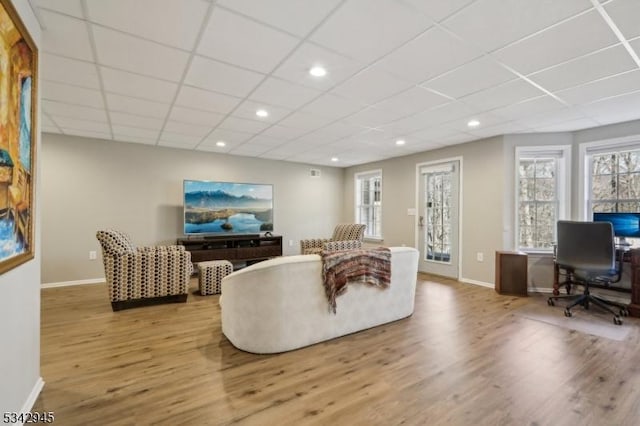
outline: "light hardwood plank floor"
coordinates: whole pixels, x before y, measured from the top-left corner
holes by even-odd
[[[410,318],[291,352],[275,355],[255,355],[236,350],[221,332],[218,296],[190,295],[187,303],[163,305],[111,312],[105,284],[46,289],[42,290],[41,372],[46,384],[33,410],[55,412],[57,425],[167,425],[198,424],[296,425],[317,424],[352,425],[635,425],[640,423],[640,319],[626,318],[623,326],[631,329],[623,342],[562,328],[518,315],[518,308],[541,301],[542,296],[525,298],[498,295],[491,289],[420,274],[417,291],[415,312]],[[548,307],[562,317],[562,307]]]

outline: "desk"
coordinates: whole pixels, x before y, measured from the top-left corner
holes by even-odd
[[[631,316],[636,317],[640,317],[640,249],[633,249],[630,254],[631,256],[631,302],[628,307]]]
[[[631,293],[631,302],[628,307],[631,317],[640,317],[640,249],[637,248],[624,252],[624,263],[631,263],[631,275],[630,279],[631,283],[631,289],[625,288],[626,289],[621,288],[609,287],[610,290],[622,291]],[[553,294],[557,296],[559,293],[559,268],[554,264]]]

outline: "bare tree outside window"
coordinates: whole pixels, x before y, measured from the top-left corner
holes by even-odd
[[[382,189],[381,182],[382,178],[381,173],[368,173],[360,176],[356,176],[356,189],[357,193],[356,210],[356,221],[361,224],[366,224],[365,237],[376,238],[382,238],[381,225],[381,216],[382,200],[381,193]]]
[[[591,202],[592,212],[640,212],[640,149],[630,151],[621,151],[592,155],[591,192]]]
[[[558,214],[557,177],[557,160],[553,158],[520,158],[518,173],[518,201],[519,247],[525,249],[550,249],[555,239],[555,226]]]

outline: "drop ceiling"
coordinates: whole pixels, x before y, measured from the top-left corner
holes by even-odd
[[[41,56],[42,130],[46,132],[193,150],[342,167],[420,152],[500,134],[571,131],[640,118],[640,1],[636,0],[268,0],[31,0],[43,29]],[[320,64],[328,71],[325,77],[310,76],[309,69]],[[259,108],[268,112],[267,118],[255,115]],[[468,127],[469,120],[478,120],[479,126]]]

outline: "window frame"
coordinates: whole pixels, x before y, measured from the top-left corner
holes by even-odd
[[[383,241],[382,228],[383,184],[383,178],[382,169],[375,169],[356,173],[354,175],[354,217],[355,223],[366,224],[368,227],[365,229],[364,240]],[[362,193],[361,186],[362,182],[366,179],[377,178],[379,178],[380,183],[378,207],[379,207],[379,214],[377,221],[380,225],[380,233],[379,235],[368,233],[375,228],[365,221],[362,221],[360,215],[362,205],[361,200]],[[372,207],[376,206],[376,201],[373,199],[373,203],[368,205]]]
[[[520,217],[519,212],[520,202],[520,162],[525,159],[552,158],[556,159],[555,170],[555,220],[562,220],[570,218],[571,208],[571,145],[551,145],[549,146],[516,146],[515,151],[514,192],[515,205],[514,206],[514,246],[518,250],[527,253],[552,253],[554,248],[534,247],[522,247],[520,244]],[[556,234],[556,229],[555,222],[552,229],[553,241],[555,244]]]
[[[593,155],[624,151],[631,151],[640,150],[640,135],[632,135],[632,136],[588,142],[579,144],[579,155],[580,159],[579,168],[579,216],[581,220],[592,221],[592,201],[591,197],[592,189],[592,159]]]

